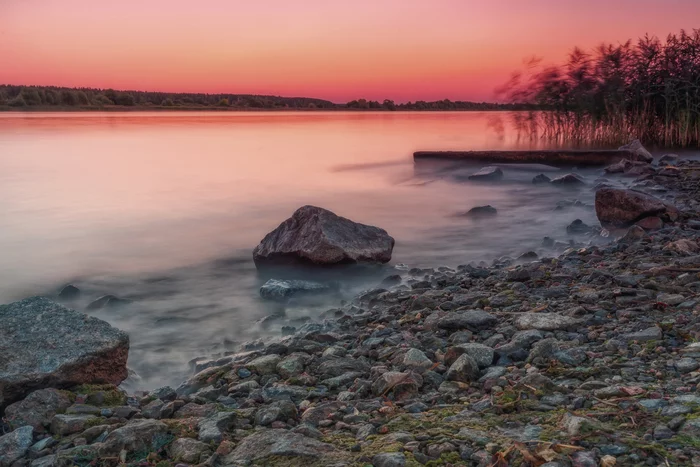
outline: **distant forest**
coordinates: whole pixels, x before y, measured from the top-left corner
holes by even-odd
[[[517,104],[501,104],[443,100],[430,102],[420,101],[397,104],[392,100],[376,101],[361,99],[354,100],[344,104],[337,104],[327,100],[302,97],[288,97],[257,95],[233,94],[174,93],[139,91],[119,91],[111,89],[71,88],[42,86],[0,85],[0,110],[143,110],[147,109],[212,110],[255,110],[259,109],[276,110],[288,109],[307,110],[341,110],[345,109],[389,111],[404,110],[429,111],[460,110],[520,110],[533,108]]]

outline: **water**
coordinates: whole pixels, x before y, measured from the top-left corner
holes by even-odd
[[[0,114],[0,252],[4,266],[0,270],[0,303],[38,294],[54,295],[63,284],[72,283],[84,290],[83,300],[73,305],[80,310],[90,301],[106,293],[135,300],[129,307],[92,312],[131,334],[130,366],[140,375],[143,389],[180,382],[187,370],[187,362],[194,357],[235,349],[239,343],[259,337],[279,335],[278,327],[263,327],[259,321],[280,307],[260,300],[257,291],[264,279],[256,274],[250,253],[264,235],[306,203],[321,206],[354,220],[383,227],[397,240],[392,262],[422,267],[464,264],[537,249],[544,235],[567,241],[565,226],[575,219],[596,223],[591,206],[555,210],[558,201],[575,198],[590,204],[595,171],[585,173],[591,185],[574,191],[531,185],[532,171],[507,168],[503,182],[478,184],[459,178],[480,167],[447,168],[441,164],[414,166],[411,155],[415,150],[528,148],[531,143],[508,129],[508,113],[343,113],[339,112],[175,113],[135,113]],[[343,298],[375,284],[391,272],[389,268],[340,277]],[[340,299],[335,296],[330,302],[287,309],[289,319],[315,317]],[[486,203],[498,208],[498,216],[473,221],[456,215]]]

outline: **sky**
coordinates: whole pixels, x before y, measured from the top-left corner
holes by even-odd
[[[390,99],[398,102],[439,99],[493,101],[495,89],[530,57],[541,57],[547,62],[560,61],[575,44],[590,50],[602,41],[616,43],[648,34],[664,36],[671,32],[700,27],[700,0],[119,0],[0,0],[0,83],[69,86],[177,92],[240,93],[317,97],[339,102],[360,98],[377,100]]]

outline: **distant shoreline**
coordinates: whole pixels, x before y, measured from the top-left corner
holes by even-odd
[[[300,107],[278,108],[201,107],[190,106],[176,107],[155,106],[151,107],[127,106],[120,106],[93,107],[55,106],[37,106],[17,108],[8,106],[0,106],[0,113],[24,113],[69,112],[76,113],[107,112],[146,112],[150,111],[161,112],[176,112],[180,111],[191,112],[209,112],[216,113],[239,112],[339,112],[368,113],[391,113],[404,112],[419,113],[428,112],[432,113],[451,112],[512,112],[523,111],[527,109],[403,109],[391,110],[382,108],[376,109],[363,109],[342,107],[330,108],[308,108]]]

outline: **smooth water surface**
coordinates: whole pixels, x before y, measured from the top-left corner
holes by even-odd
[[[441,164],[413,166],[412,153],[417,150],[528,148],[533,143],[508,130],[508,113],[346,113],[342,112],[134,113],[0,114],[0,257],[0,304],[36,294],[54,295],[63,284],[73,283],[83,290],[83,301],[73,305],[77,308],[106,293],[135,300],[130,306],[92,313],[127,331],[131,337],[130,366],[138,372],[143,388],[180,382],[190,358],[236,348],[237,343],[276,333],[255,323],[279,307],[262,301],[256,292],[263,281],[256,273],[250,253],[262,237],[304,204],[318,205],[354,220],[384,228],[397,239],[392,262],[421,267],[462,264],[535,250],[545,235],[567,241],[565,226],[577,218],[594,223],[595,216],[590,206],[554,211],[558,202],[569,198],[591,203],[594,172],[588,173],[589,186],[573,191],[532,185],[531,178],[541,172],[506,168],[504,181],[481,184],[466,181],[466,176],[480,167],[447,168]],[[371,276],[349,279],[343,289],[347,296],[361,288],[374,286],[388,270]],[[475,206],[487,204],[498,208],[498,216],[477,221],[458,216]],[[288,310],[289,316],[314,316],[310,310]]]

